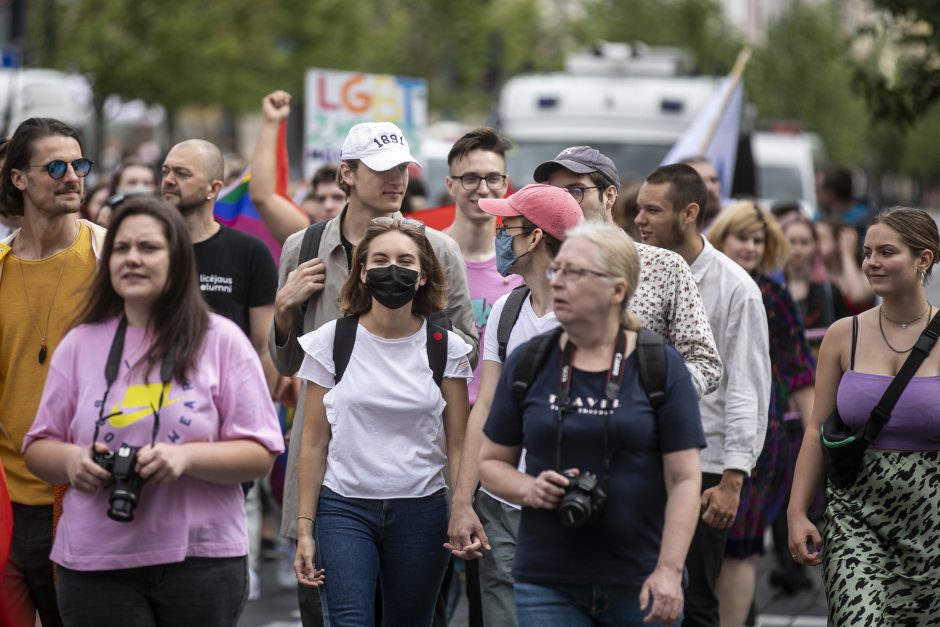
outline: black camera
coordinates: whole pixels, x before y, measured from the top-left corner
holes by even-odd
[[[558,509],[558,515],[563,526],[570,528],[580,528],[586,524],[596,522],[601,516],[607,497],[607,492],[600,485],[597,477],[594,473],[586,472],[577,475],[573,472],[564,472],[563,474],[569,481],[566,491],[560,502]]]
[[[134,511],[138,503],[142,486],[144,481],[135,470],[138,452],[141,448],[122,443],[117,452],[111,451],[101,453],[93,450],[93,461],[112,475],[112,481],[107,514],[109,518],[119,522],[131,522],[134,517]]]

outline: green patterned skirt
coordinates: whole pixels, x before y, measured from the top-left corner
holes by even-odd
[[[827,484],[827,505],[824,538],[823,574],[827,597],[830,626],[912,626],[940,625],[940,452],[895,452],[870,450],[865,453],[862,469],[854,485],[841,491]]]

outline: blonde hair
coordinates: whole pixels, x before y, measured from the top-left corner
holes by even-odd
[[[709,229],[707,236],[711,244],[716,248],[721,250],[727,237],[740,233],[745,233],[761,228],[765,236],[765,249],[759,265],[760,270],[765,273],[780,269],[790,253],[789,243],[773,214],[761,209],[754,201],[738,201],[721,210]]]
[[[643,325],[640,319],[628,309],[627,305],[637,289],[640,275],[640,263],[638,253],[631,237],[618,226],[598,221],[584,221],[566,233],[566,241],[575,237],[582,237],[597,246],[597,263],[607,274],[610,279],[624,279],[627,284],[625,297],[622,305],[621,322],[627,330],[636,331]]]

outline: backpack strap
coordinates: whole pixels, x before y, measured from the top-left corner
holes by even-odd
[[[337,319],[336,323],[333,346],[334,376],[334,385],[338,384],[342,378],[350,359],[355,342],[358,328],[358,315],[350,315]]]
[[[318,256],[320,244],[325,229],[329,220],[324,220],[309,226],[305,229],[299,252],[298,266]],[[309,299],[301,304],[298,309],[294,309],[294,321],[296,329],[296,334],[298,337],[303,334],[303,325],[308,307]]]
[[[529,288],[523,285],[513,289],[508,296],[501,313],[497,328],[498,354],[501,362],[505,362],[507,355],[507,348],[511,332],[520,314],[521,309],[530,292]]]
[[[665,399],[666,373],[666,358],[665,341],[661,336],[643,326],[638,332],[636,349],[637,353],[640,379],[653,410],[657,414]]]
[[[355,344],[359,317],[355,315],[350,315],[338,319],[336,323],[333,346],[334,376],[334,386],[340,382],[347,367]],[[447,330],[431,322],[427,322],[427,340],[426,347],[429,363],[435,383],[440,386],[442,382],[446,366],[448,351],[448,335]]]
[[[563,331],[562,326],[530,339],[522,348],[524,352],[515,370],[515,376],[512,386],[512,391],[518,405],[522,405],[529,387],[544,363],[553,346],[557,344]]]
[[[434,323],[429,318],[426,322],[427,334],[426,348],[429,363],[435,383],[440,387],[442,382],[447,361],[448,349],[448,333],[446,329]]]

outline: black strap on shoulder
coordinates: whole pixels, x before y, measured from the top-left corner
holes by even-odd
[[[358,315],[350,315],[337,319],[336,323],[333,347],[334,375],[334,385],[339,383],[342,378],[350,359],[355,342],[358,325]]]
[[[872,411],[864,429],[864,437],[869,443],[873,442],[890,418],[891,412],[903,391],[915,373],[932,349],[940,336],[940,311],[938,311],[921,335],[896,376],[892,380],[882,397]]]
[[[523,305],[530,292],[529,288],[524,285],[512,289],[505,303],[498,322],[497,331],[498,353],[501,362],[505,362],[507,355],[507,348],[511,332],[518,318]]]
[[[357,335],[359,317],[354,314],[337,319],[333,344],[334,378],[334,385],[338,384],[341,380],[349,363]],[[429,363],[435,383],[440,386],[442,382],[446,366],[448,351],[448,337],[447,330],[429,320],[426,325],[427,329],[427,340],[426,347]]]
[[[657,414],[665,399],[666,373],[666,359],[665,340],[659,335],[644,327],[639,330],[637,338],[637,354],[640,379],[654,412]]]
[[[299,265],[318,256],[319,252],[319,248],[323,233],[329,220],[323,220],[308,226],[305,230],[300,249],[298,264]]]
[[[448,333],[446,329],[432,322],[429,317],[426,323],[427,331],[427,340],[426,347],[429,365],[431,369],[434,380],[437,385],[441,386],[447,361],[448,347]]]
[[[557,344],[564,329],[559,327],[546,333],[536,336],[528,341],[521,349],[525,351],[515,370],[515,378],[512,385],[512,391],[517,403],[521,405],[534,378],[543,365],[553,345]]]
[[[850,370],[854,370],[856,353],[857,344],[858,326],[858,317],[853,315],[852,322],[852,334],[851,341],[850,364]]]
[[[330,220],[323,220],[306,227],[301,244],[297,266],[318,256],[319,252],[320,243],[327,224]],[[296,334],[298,337],[303,334],[304,319],[308,308],[309,300],[302,303],[299,307],[294,310],[294,322],[296,329]]]

